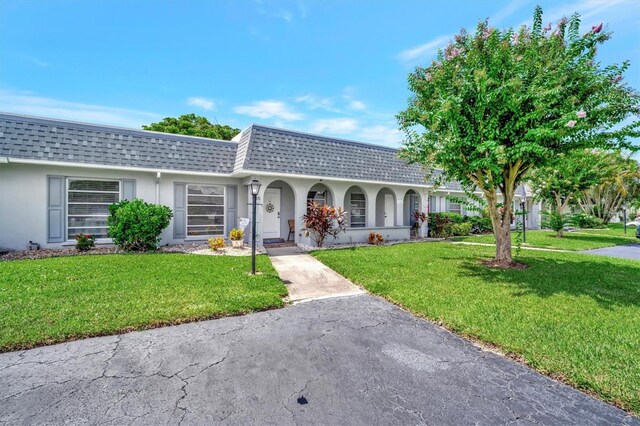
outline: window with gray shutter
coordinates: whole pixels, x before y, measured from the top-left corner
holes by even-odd
[[[48,176],[47,187],[47,242],[52,243],[59,243],[64,242],[65,238],[64,230],[65,226],[64,202],[65,196],[64,192],[65,188],[64,183],[66,179],[62,176]]]
[[[227,235],[231,229],[237,227],[237,187],[233,186],[228,186],[226,195],[227,209]]]

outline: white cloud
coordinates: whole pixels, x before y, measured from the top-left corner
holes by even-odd
[[[63,119],[75,121],[83,121],[93,123],[135,128],[139,128],[143,124],[147,124],[162,119],[161,115],[149,112],[132,109],[65,101],[53,98],[41,97],[29,92],[23,92],[9,91],[0,89],[0,110],[7,112]]]
[[[423,44],[403,51],[398,54],[397,58],[406,63],[407,63],[423,59],[436,53],[440,49],[444,47],[452,38],[452,35],[444,35],[436,38]]]
[[[403,138],[403,133],[396,128],[383,125],[375,125],[369,127],[363,128],[359,134],[358,137],[365,142],[376,143],[397,147]]]
[[[584,31],[589,30],[591,25],[596,24],[600,22],[609,23],[621,22],[627,20],[631,21],[635,26],[637,21],[636,17],[640,10],[640,3],[636,0],[581,0],[544,10],[543,21],[545,23],[550,22],[555,23],[563,17],[570,17],[575,11],[581,15],[582,27]],[[530,18],[518,25],[532,25],[532,19]]]
[[[353,119],[347,118],[338,118],[334,119],[320,119],[313,122],[310,129],[311,133],[325,133],[325,132],[337,134],[349,134],[356,130],[358,125],[357,121]]]
[[[492,15],[490,16],[489,21],[492,26],[494,26],[501,22],[506,18],[510,16],[515,12],[520,9],[524,6],[529,3],[529,0],[513,0],[509,2],[509,3]]]
[[[351,99],[349,104],[349,108],[353,110],[361,111],[365,109],[366,108],[365,104],[361,101],[353,99]]]
[[[236,113],[264,119],[273,118],[278,118],[287,121],[293,121],[300,120],[304,118],[303,114],[298,113],[291,110],[289,108],[284,102],[272,100],[255,101],[249,105],[243,105],[235,107],[234,110]]]
[[[202,108],[206,110],[212,110],[215,106],[215,105],[214,101],[201,97],[189,97],[186,101],[187,106],[188,105],[195,106]]]
[[[47,68],[45,67],[49,67],[49,63],[46,62],[34,57],[29,56],[25,56],[25,59],[34,64],[40,67]]]
[[[311,94],[306,95],[297,97],[293,100],[298,103],[302,103],[306,104],[308,108],[313,110],[318,109],[323,109],[329,111],[336,112],[340,112],[333,107],[333,102],[331,98],[324,98]]]

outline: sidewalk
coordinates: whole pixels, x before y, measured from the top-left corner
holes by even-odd
[[[274,267],[289,290],[289,299],[296,302],[327,298],[356,295],[364,293],[364,291],[340,275],[297,247],[284,247],[280,248],[268,248],[267,252]]]

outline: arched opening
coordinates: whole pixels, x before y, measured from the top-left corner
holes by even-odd
[[[322,206],[322,205],[333,206],[333,195],[331,191],[325,184],[321,183],[317,183],[310,188],[307,194],[307,206],[312,202],[314,202]]]
[[[348,214],[349,227],[354,228],[362,228],[367,226],[367,202],[366,193],[358,186],[352,186],[346,191],[344,201],[344,207]]]
[[[414,214],[415,211],[422,211],[422,207],[418,193],[412,189],[409,189],[405,194],[403,202],[404,209],[403,210],[403,226],[409,226],[414,227],[416,221]]]
[[[268,185],[265,190],[262,204],[263,214],[263,227],[262,237],[265,244],[290,240],[295,240],[295,194],[291,186],[287,183],[281,180],[276,180]]]
[[[395,222],[396,198],[394,192],[385,187],[380,189],[376,198],[376,227],[391,227],[395,226],[396,220]]]

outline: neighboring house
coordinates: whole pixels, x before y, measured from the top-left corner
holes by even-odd
[[[290,239],[300,243],[310,243],[301,230],[301,220],[309,200],[344,208],[349,214],[349,229],[339,237],[342,242],[365,242],[369,232],[375,231],[392,240],[409,240],[413,210],[453,211],[465,214],[464,207],[447,200],[447,194],[464,195],[458,183],[450,183],[436,190],[425,178],[420,166],[406,164],[398,158],[395,149],[252,124],[231,142],[179,135],[0,113],[0,248],[22,250],[32,241],[46,248],[58,248],[73,245],[76,233],[92,233],[98,236],[98,243],[108,243],[106,223],[108,205],[119,200],[136,198],[169,206],[175,214],[171,224],[162,234],[162,245],[202,240],[218,235],[227,236],[231,228],[238,226],[239,218],[249,218],[251,198],[247,184],[256,177],[262,184],[257,217],[258,245],[267,239]],[[537,214],[530,214],[528,227],[537,227]],[[289,220],[295,221],[295,231],[289,236]],[[530,197],[523,195],[531,210],[535,208]]]

